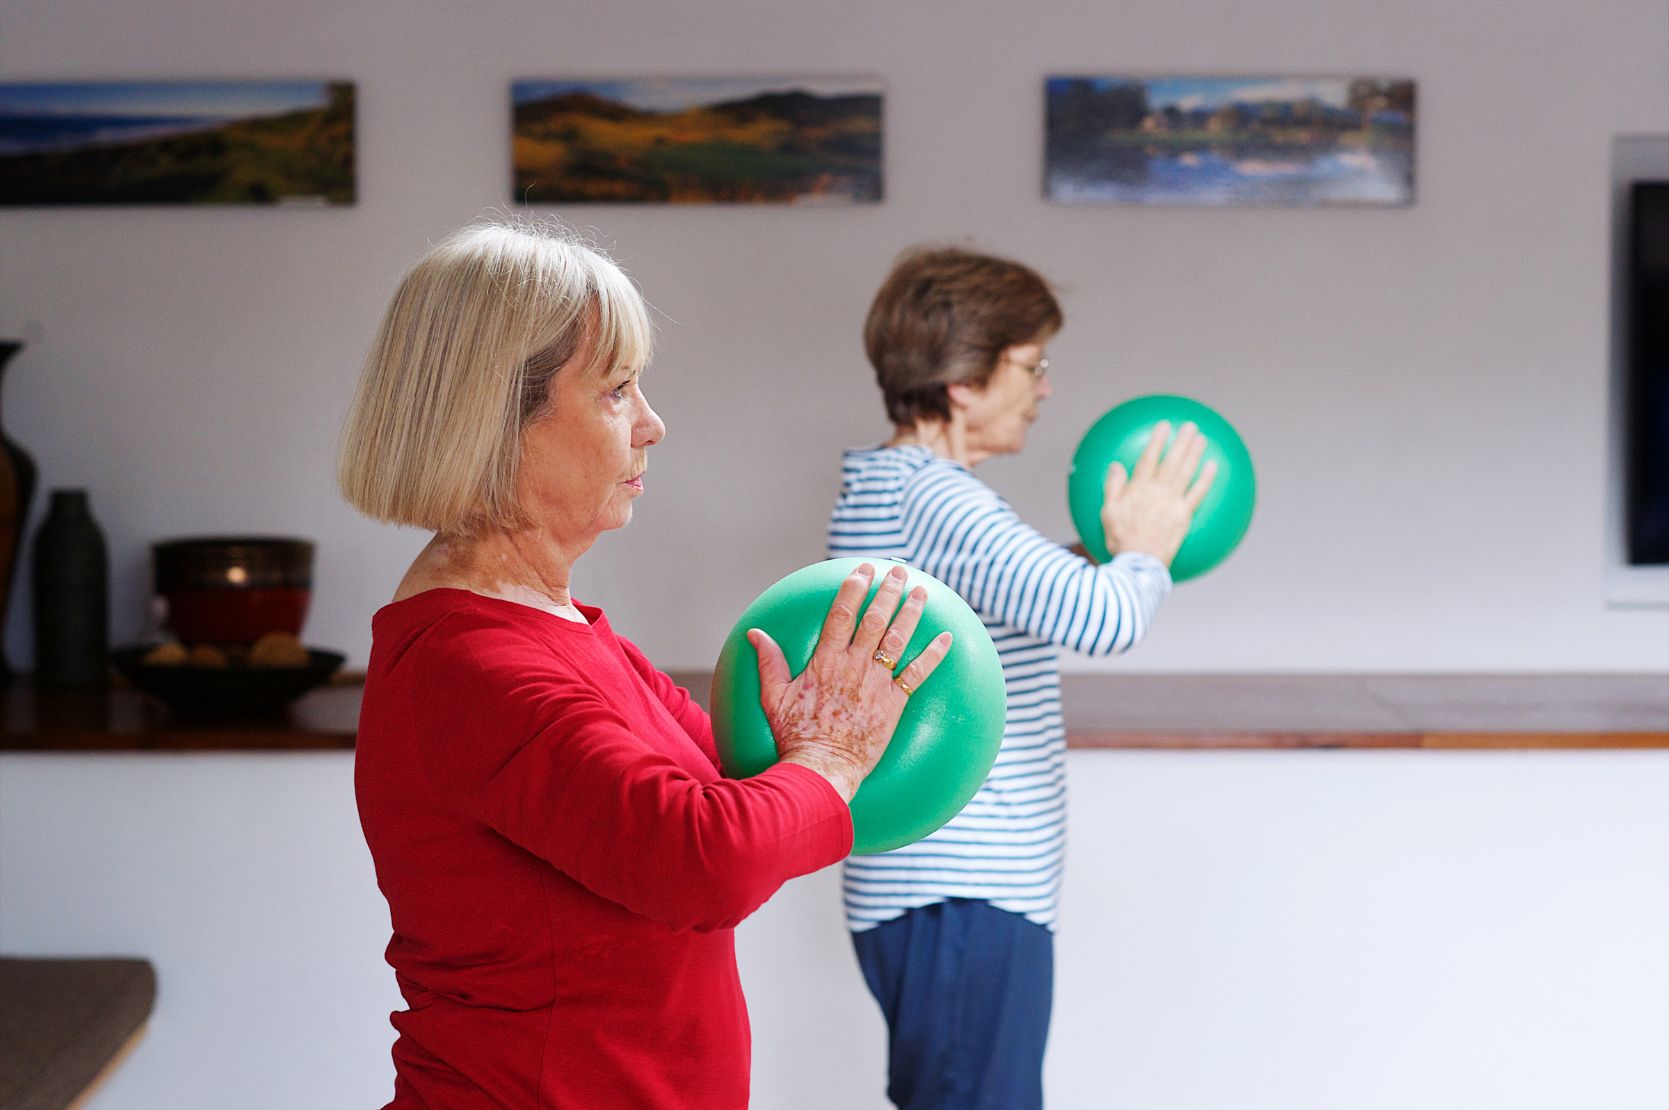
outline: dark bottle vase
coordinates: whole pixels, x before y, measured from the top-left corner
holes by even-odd
[[[35,538],[33,550],[33,583],[36,683],[51,687],[88,687],[104,685],[107,681],[108,635],[108,564],[104,537],[91,515],[86,490],[53,490],[47,516]]]
[[[5,629],[16,569],[36,483],[36,468],[31,456],[0,431],[0,687],[9,684],[13,673],[5,654]],[[0,429],[3,429],[4,408],[3,389],[5,365],[24,345],[16,340],[0,340]]]

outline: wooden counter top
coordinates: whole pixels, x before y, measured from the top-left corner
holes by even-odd
[[[353,749],[363,685],[356,682],[328,685],[303,696],[282,716],[233,721],[192,721],[176,719],[146,695],[127,687],[80,691],[36,690],[21,676],[0,696],[0,751],[168,751]]]
[[[1080,749],[1669,749],[1669,675],[1080,675],[1063,676],[1063,703],[1070,747]],[[309,693],[279,719],[227,722],[177,721],[136,691],[122,687],[89,692],[36,691],[21,677],[0,698],[0,751],[60,751],[350,750],[354,743],[361,687],[350,680]],[[673,674],[705,704],[711,677],[704,672]]]
[[[1453,749],[1610,748],[1669,748],[1669,675],[1351,675],[1063,676],[1063,704],[1070,746],[1077,748],[1403,748]]]

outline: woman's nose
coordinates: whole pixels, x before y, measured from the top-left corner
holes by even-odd
[[[641,410],[637,424],[637,446],[648,446],[660,442],[664,437],[666,430],[664,422],[645,399],[641,404]]]

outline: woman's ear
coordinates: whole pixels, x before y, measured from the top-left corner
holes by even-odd
[[[966,409],[975,403],[976,399],[984,392],[984,386],[968,382],[955,382],[946,385],[947,397],[954,408]]]

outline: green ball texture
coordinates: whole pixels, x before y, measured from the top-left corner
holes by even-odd
[[[1216,461],[1218,469],[1214,482],[1193,518],[1192,524],[1170,568],[1172,579],[1179,582],[1206,573],[1226,558],[1242,540],[1252,519],[1256,498],[1256,480],[1251,457],[1239,434],[1221,415],[1198,401],[1176,395],[1150,395],[1130,400],[1111,409],[1089,428],[1075,452],[1068,481],[1068,499],[1072,519],[1085,549],[1101,563],[1111,559],[1101,519],[1106,476],[1114,460],[1132,472],[1158,421],[1170,421],[1173,433],[1184,422],[1193,421],[1208,441],[1202,462]]]
[[[998,654],[980,618],[950,587],[921,571],[909,566],[905,594],[919,584],[928,593],[922,618],[898,664],[899,672],[941,632],[949,630],[954,638],[945,660],[908,701],[887,751],[850,802],[857,855],[883,852],[917,841],[942,826],[972,798],[993,767],[1005,728],[1006,690]],[[813,564],[791,573],[766,589],[745,611],[726,640],[716,665],[712,693],[712,720],[722,768],[730,778],[747,778],[772,766],[778,758],[777,745],[761,706],[757,653],[745,637],[749,628],[761,628],[779,644],[794,676],[806,669],[840,584],[860,563],[869,562],[876,570],[871,598],[893,562],[885,559],[840,558]]]

